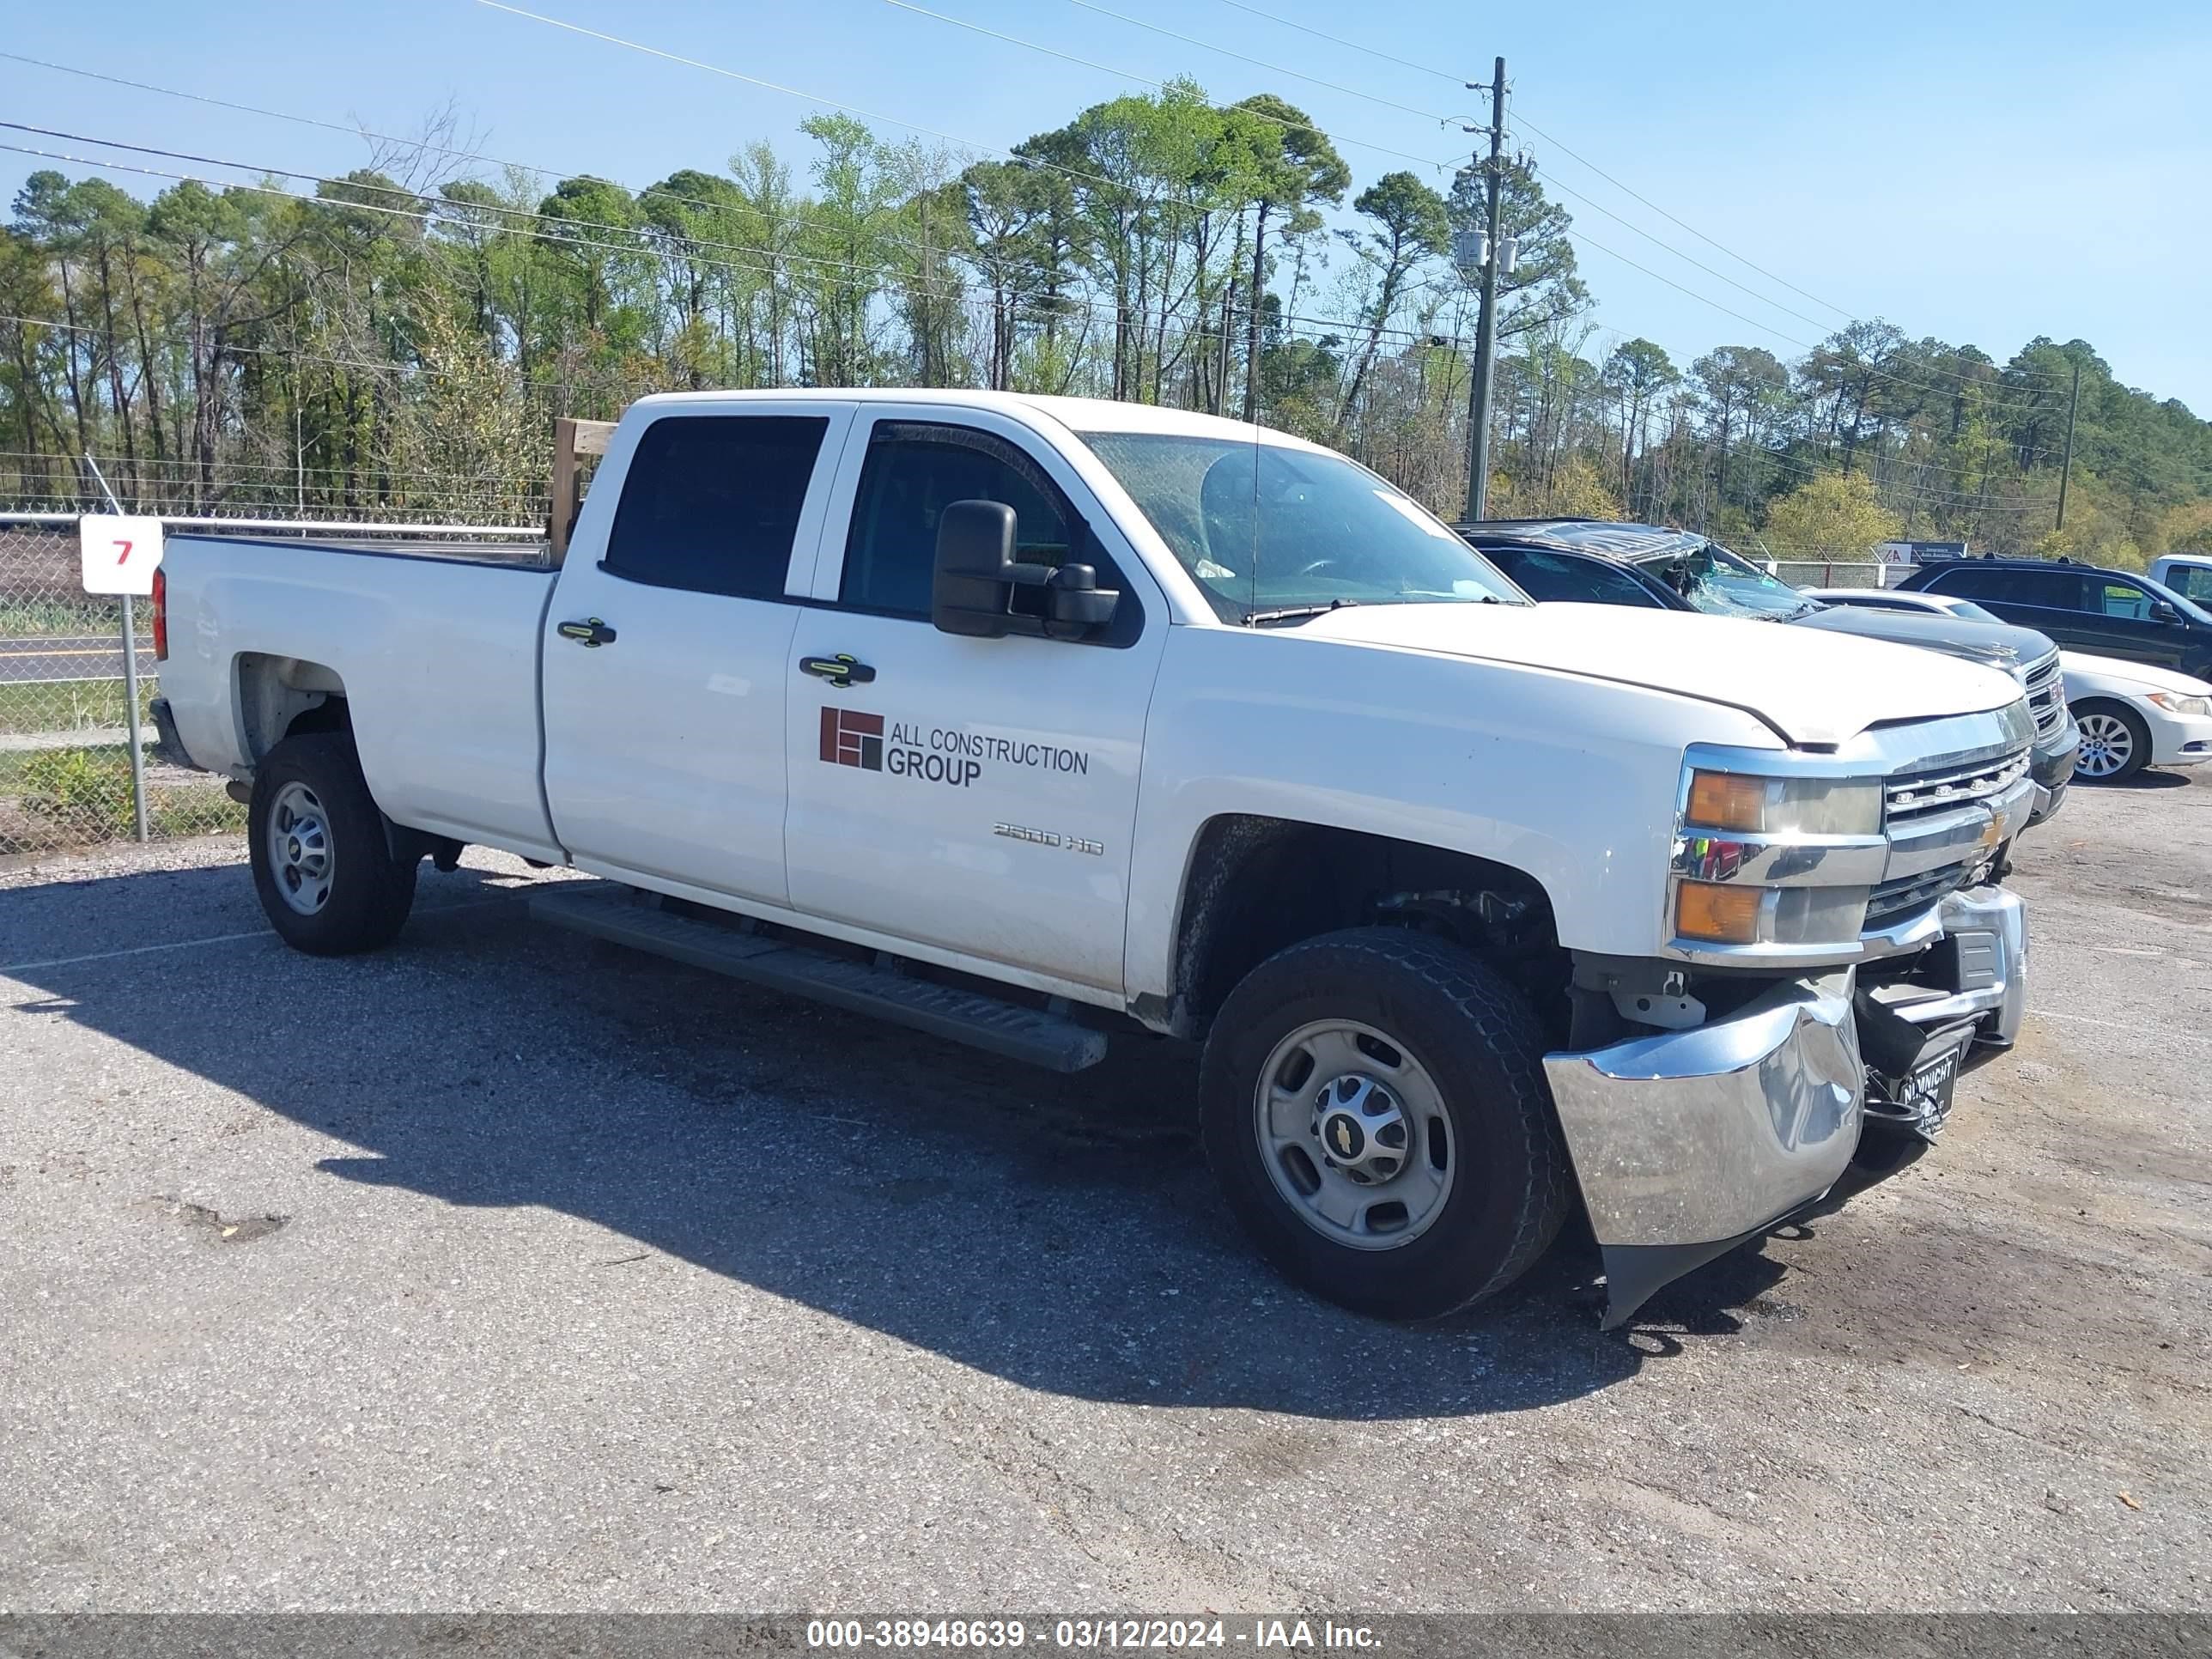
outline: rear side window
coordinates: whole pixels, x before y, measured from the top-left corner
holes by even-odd
[[[855,501],[841,584],[840,602],[860,609],[918,617],[930,614],[938,520],[945,507],[954,501],[977,500],[1003,503],[1015,509],[1017,557],[1023,562],[1059,565],[1069,556],[1071,514],[1035,465],[1005,441],[972,428],[917,422],[879,424],[871,442]],[[1112,586],[1102,570],[1101,586]]]
[[[2151,595],[2143,588],[2133,583],[2106,579],[2094,583],[2095,608],[2109,617],[2147,621],[2150,620]]]
[[[783,598],[799,516],[829,422],[824,416],[666,416],[646,428],[630,463],[602,567],[611,574],[639,583],[750,599]]]
[[[2082,609],[2082,580],[2077,573],[2057,569],[2044,571],[2014,568],[1969,568],[1961,567],[1941,572],[1929,585],[1942,592],[1972,599],[2055,609],[2077,611]]]

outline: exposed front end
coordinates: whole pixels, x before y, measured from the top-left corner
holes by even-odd
[[[1685,754],[1662,959],[1644,963],[1578,958],[1577,986],[1620,1018],[1605,1041],[1578,1027],[1574,1049],[1547,1056],[1547,1073],[1608,1274],[1607,1325],[1620,1324],[1658,1287],[1824,1197],[1857,1148],[1864,1124],[1885,1124],[1931,1139],[1944,1122],[1958,1072],[2016,1036],[2026,997],[2027,928],[2020,900],[1995,884],[2011,844],[2043,798],[2032,774],[2038,722],[2026,698],[1992,712],[1873,728],[1829,752],[1695,747]]]

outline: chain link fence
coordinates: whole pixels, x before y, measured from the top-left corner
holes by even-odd
[[[1886,564],[1876,561],[1826,561],[1781,558],[1776,561],[1775,573],[1778,579],[1796,586],[1815,588],[1877,588],[1893,584],[1904,573],[1906,568]]]
[[[82,592],[76,520],[63,514],[0,514],[0,859],[36,857],[134,837],[137,818],[131,757],[121,599]],[[149,600],[133,602],[147,833],[150,840],[235,833],[243,830],[246,809],[228,797],[223,779],[195,770],[159,748],[149,708],[159,690]],[[372,532],[353,524],[179,521],[170,531],[234,531],[273,540],[319,533],[357,540]],[[487,538],[528,538],[538,532],[487,530]]]

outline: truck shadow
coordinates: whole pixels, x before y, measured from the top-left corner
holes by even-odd
[[[315,1165],[333,1177],[468,1206],[539,1206],[595,1223],[659,1253],[874,1328],[1021,1385],[1072,1396],[1164,1406],[1238,1407],[1322,1418],[1376,1419],[1526,1410],[1604,1389],[1691,1335],[1732,1334],[1784,1270],[1759,1250],[1741,1250],[1662,1293],[1634,1332],[1601,1334],[1595,1249],[1576,1224],[1530,1276],[1501,1298],[1443,1324],[1412,1329],[1365,1320],[1305,1297],[1259,1263],[1220,1209],[1191,1127],[1196,1056],[1168,1042],[1128,1041],[1094,1071],[1063,1079],[531,924],[513,879],[470,869],[424,878],[417,914],[397,946],[375,957],[324,962],[251,938],[212,951],[16,967],[8,975],[46,993],[0,1017],[65,1017],[361,1150]],[[249,931],[260,922],[243,870],[230,866],[0,892],[0,939],[25,937],[16,921],[84,914],[101,938],[126,915],[187,938]],[[632,1252],[600,1247],[607,1297],[637,1295]]]

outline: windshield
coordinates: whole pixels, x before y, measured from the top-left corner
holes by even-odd
[[[1249,621],[1288,611],[1290,619],[1341,605],[1449,602],[1527,603],[1523,595],[1449,528],[1403,493],[1345,458],[1278,444],[1205,436],[1128,432],[1091,432],[1082,437],[1118,480],[1225,621]]]
[[[2145,577],[2142,583],[2158,598],[2167,600],[2185,617],[2201,625],[2212,626],[2212,612],[2172,587]]]
[[[1641,562],[1641,568],[1674,588],[1696,609],[1708,614],[1787,620],[1820,609],[1820,604],[1714,544],[1707,543],[1696,549]]]

